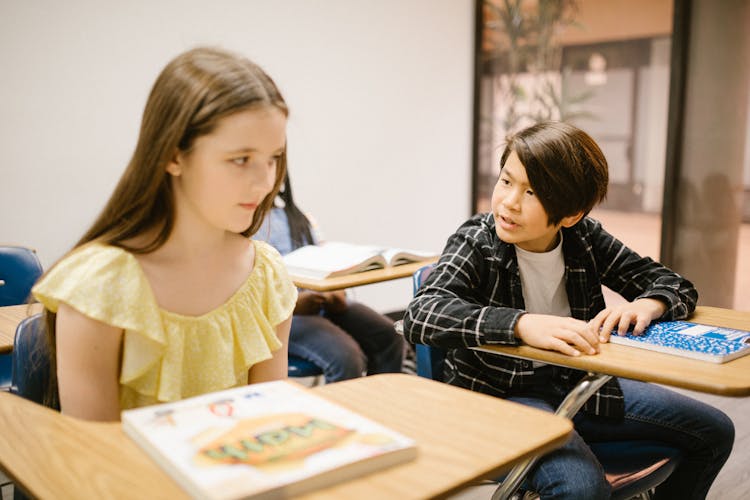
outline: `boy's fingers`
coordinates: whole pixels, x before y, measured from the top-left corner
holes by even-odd
[[[574,356],[575,357],[580,356],[580,352],[572,346],[562,340],[557,338],[553,338],[550,348],[554,350],[570,356]]]
[[[619,317],[615,315],[609,315],[604,322],[601,331],[605,333],[607,336],[611,335],[616,324],[619,319]]]
[[[629,312],[622,315],[619,322],[618,329],[618,335],[625,336],[631,325],[636,318],[634,313]]]
[[[633,330],[633,334],[637,336],[642,334],[648,326],[650,322],[647,318],[643,317],[639,317]]]
[[[599,352],[599,338],[598,334],[595,334],[593,329],[590,328],[589,325],[585,325],[584,329],[579,333],[581,337],[585,340],[587,346],[586,352],[590,354],[595,354]]]
[[[561,335],[563,341],[580,351],[589,354],[596,354],[597,350],[597,344],[593,344],[586,338],[582,332],[571,330]]]

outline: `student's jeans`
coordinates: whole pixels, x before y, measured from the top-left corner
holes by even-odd
[[[391,373],[401,372],[404,353],[404,342],[402,337],[396,333],[391,320],[362,304],[351,301],[344,312],[337,314],[324,312],[319,315],[293,315],[289,345],[289,354],[308,360],[321,368],[327,383],[359,377],[364,374]]]
[[[575,432],[566,445],[542,457],[531,471],[523,487],[541,494],[541,499],[609,499],[610,489],[602,469],[585,442],[640,440],[660,441],[682,450],[682,458],[678,466],[665,482],[656,489],[655,499],[701,499],[705,497],[713,481],[730,455],[734,439],[734,426],[729,417],[716,408],[657,385],[619,378],[625,401],[625,419],[599,417],[579,412],[573,419]],[[540,383],[527,395],[512,397],[507,399],[548,411],[553,412],[567,392],[543,374],[552,368],[544,366],[541,370]]]

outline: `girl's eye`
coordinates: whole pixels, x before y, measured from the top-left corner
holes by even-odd
[[[246,165],[249,161],[249,157],[248,156],[244,156],[242,157],[234,158],[230,160],[230,161],[236,165],[241,166],[242,166]]]

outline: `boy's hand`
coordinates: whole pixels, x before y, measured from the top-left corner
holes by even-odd
[[[651,322],[663,315],[666,310],[666,306],[661,300],[644,298],[632,302],[604,309],[588,323],[594,331],[599,332],[599,340],[603,343],[608,342],[611,334],[615,332],[621,336],[625,335],[631,324],[635,325],[633,329],[634,335],[640,335]]]
[[[526,344],[534,347],[557,351],[570,356],[579,356],[582,352],[592,355],[599,353],[599,338],[594,329],[586,322],[574,318],[549,315],[533,314],[528,313],[521,316],[516,324],[516,336]]]

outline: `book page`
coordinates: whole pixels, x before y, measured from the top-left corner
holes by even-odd
[[[360,245],[338,242],[327,242],[320,245],[309,245],[298,249],[284,256],[283,259],[291,275],[323,278],[332,276],[351,273],[385,266],[385,261],[381,255],[382,249],[374,246]]]
[[[382,253],[388,265],[395,266],[415,262],[430,260],[439,256],[438,254],[429,251],[409,249],[397,248],[384,249]]]

